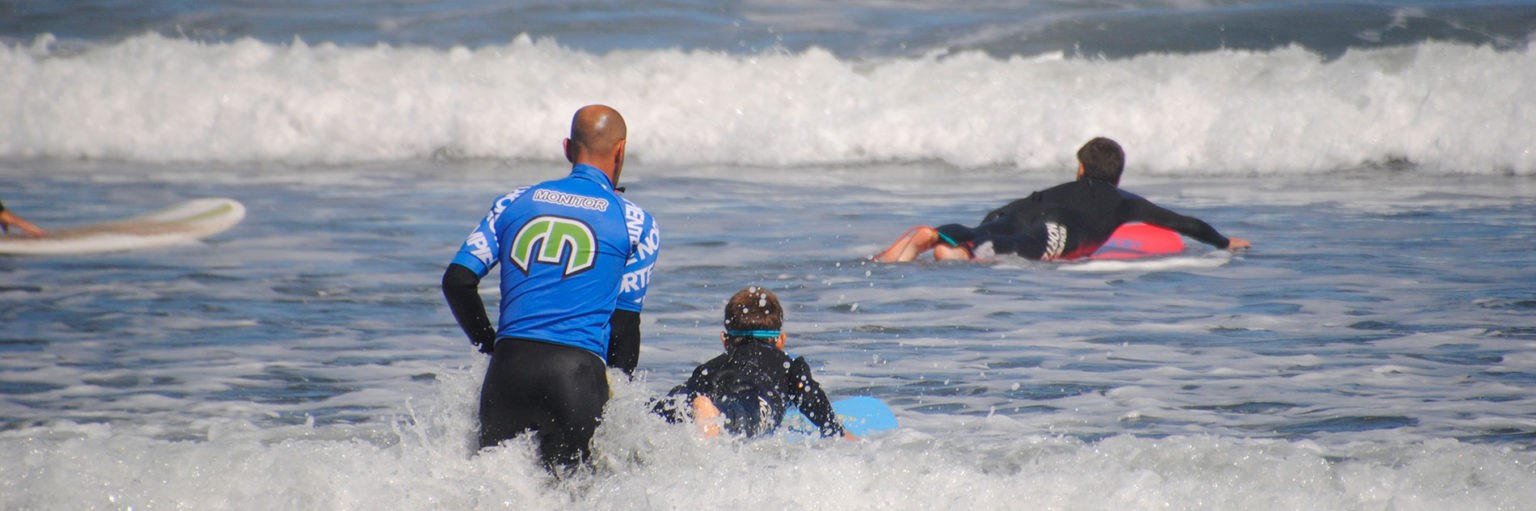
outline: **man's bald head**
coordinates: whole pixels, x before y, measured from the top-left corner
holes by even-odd
[[[622,168],[624,147],[627,134],[627,126],[622,116],[614,109],[605,105],[595,104],[583,107],[576,112],[572,120],[570,135],[565,144],[566,155],[569,161],[576,164],[588,164],[608,172],[611,180],[616,184],[618,176]]]
[[[616,144],[626,138],[627,128],[623,117],[613,108],[603,105],[589,105],[578,110],[572,120],[570,138],[573,144],[582,151],[596,154],[611,152]]]

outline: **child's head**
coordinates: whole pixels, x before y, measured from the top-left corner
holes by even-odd
[[[780,331],[783,321],[783,310],[776,296],[769,290],[755,286],[749,286],[735,293],[727,302],[724,313],[724,323],[725,331],[722,335],[723,342],[726,347],[748,342],[761,342],[770,343],[780,350],[783,346],[784,336]]]

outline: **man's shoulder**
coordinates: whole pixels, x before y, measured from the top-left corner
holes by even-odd
[[[1015,199],[994,210],[987,215],[987,220],[1006,214],[1010,214],[1022,209],[1038,207],[1042,203],[1047,201],[1043,191],[1036,191],[1025,197]]]
[[[1081,179],[1060,184],[1047,189],[1036,192],[1029,197],[1039,202],[1075,205],[1085,202],[1097,203],[1107,198],[1140,199],[1136,195],[1125,191],[1115,184],[1106,181],[1091,179]]]
[[[1128,200],[1149,201],[1141,196],[1135,193],[1129,191],[1122,188],[1117,188],[1118,191],[1122,198]]]
[[[511,191],[504,194],[497,199],[497,202],[507,202],[514,201],[523,195],[529,190],[538,185],[525,185],[516,188]]]
[[[654,217],[642,207],[622,195],[617,195],[621,203],[626,227],[630,232],[632,238],[637,242],[649,232],[653,236],[659,235],[658,223]]]
[[[617,195],[620,202],[627,211],[635,211],[639,214],[643,214],[647,217],[651,217],[650,213],[637,203],[633,201],[621,194]]]
[[[1089,189],[1102,184],[1108,184],[1103,182],[1098,182],[1088,179],[1080,179],[1061,183],[1047,189],[1035,192],[1032,196],[1045,196],[1075,193],[1081,190]]]
[[[1010,202],[1008,206],[1013,206],[1028,203],[1050,202],[1056,198],[1070,193],[1081,185],[1081,181],[1069,181],[1043,189],[1034,191],[1028,195]]]

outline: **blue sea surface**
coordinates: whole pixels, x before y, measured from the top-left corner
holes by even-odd
[[[818,46],[851,57],[918,55],[935,51],[983,50],[1001,56],[1058,52],[1119,57],[1155,52],[1200,52],[1224,48],[1265,50],[1295,44],[1332,56],[1350,48],[1393,46],[1437,40],[1514,49],[1526,47],[1536,23],[1536,4],[1527,0],[1429,1],[1279,2],[1264,0],[1175,2],[1151,0],[1114,2],[960,0],[940,2],[902,1],[803,2],[678,0],[665,2],[456,0],[427,2],[352,0],[261,2],[226,0],[195,2],[168,0],[136,2],[78,0],[66,2],[13,2],[0,22],[0,36],[25,40],[47,32],[62,39],[88,41],[115,40],[150,32],[207,41],[229,41],[246,37],[283,44],[297,37],[311,43],[417,45],[437,47],[501,45],[520,34],[557,39],[568,46],[597,54],[618,50],[677,48],[752,53],[773,49],[800,52]]]
[[[742,509],[1521,509],[1536,500],[1536,180],[1536,56],[1528,47],[1536,12],[1533,2],[661,2],[83,2],[9,2],[0,13],[0,200],[45,229],[114,220],[194,197],[235,197],[249,212],[236,228],[188,246],[93,255],[0,258],[0,509],[671,509],[724,506]],[[445,264],[497,195],[567,172],[559,147],[573,109],[594,101],[616,105],[630,125],[627,195],[658,218],[664,245],[645,311],[639,377],[613,375],[615,392],[595,441],[595,470],[558,480],[542,471],[527,440],[471,456],[483,358],[463,338],[438,288]],[[1099,134],[1120,140],[1129,155],[1124,187],[1255,244],[1234,254],[1195,242],[1175,257],[1133,261],[872,264],[866,260],[910,226],[976,222],[991,208],[1073,177],[1076,147]],[[723,301],[747,284],[772,288],[785,304],[789,350],[806,358],[833,399],[869,394],[893,406],[902,427],[860,442],[708,440],[649,415],[649,403],[717,353]],[[481,287],[495,304],[495,277]]]

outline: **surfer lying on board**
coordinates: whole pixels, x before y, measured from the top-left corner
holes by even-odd
[[[9,233],[11,227],[15,227],[19,229],[28,236],[37,237],[41,237],[46,235],[46,231],[37,227],[19,216],[6,209],[2,201],[0,204],[0,228]]]
[[[1077,180],[1034,193],[991,212],[975,228],[954,224],[937,227],[920,226],[910,229],[885,250],[872,258],[879,262],[909,262],[932,248],[935,260],[986,259],[995,254],[1015,254],[1031,260],[1068,260],[1092,255],[1121,224],[1138,221],[1170,229],[1208,244],[1233,251],[1252,246],[1246,239],[1225,237],[1204,221],[1170,211],[1118,187],[1126,156],[1119,144],[1109,138],[1099,137],[1088,141],[1078,152],[1079,167]]]
[[[724,332],[720,335],[726,352],[697,367],[686,383],[671,390],[666,398],[657,402],[653,411],[671,422],[678,422],[689,416],[707,436],[718,436],[722,431],[749,437],[772,432],[783,419],[787,405],[794,405],[820,429],[822,437],[841,436],[852,440],[857,438],[846,432],[836,418],[826,394],[812,377],[810,366],[803,357],[791,357],[783,351],[785,336],[782,332],[783,310],[777,298],[771,291],[751,285],[735,293],[726,304],[724,315]]]

